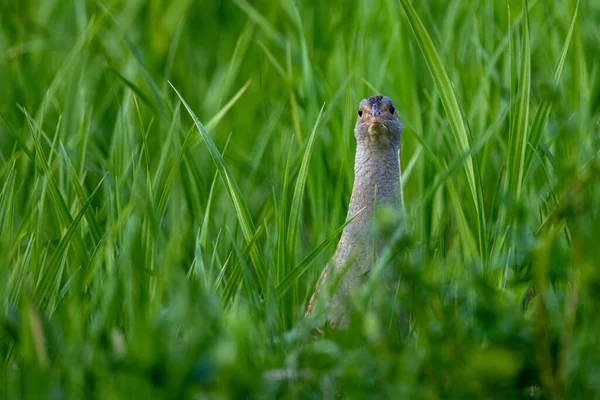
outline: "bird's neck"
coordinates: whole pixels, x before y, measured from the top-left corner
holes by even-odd
[[[397,146],[390,146],[380,147],[366,141],[357,141],[354,172],[355,178],[348,213],[349,218],[360,212],[354,222],[367,222],[371,217],[376,204],[400,207],[399,192],[400,173],[399,164],[399,152]]]

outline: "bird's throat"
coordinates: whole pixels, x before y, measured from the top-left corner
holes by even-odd
[[[379,146],[371,142],[359,141],[357,145],[354,170],[355,178],[347,217],[351,217],[359,213],[354,222],[366,222],[371,219],[376,204],[381,205],[387,205],[395,208],[400,206],[399,195],[400,171],[399,166],[399,154],[397,146]]]

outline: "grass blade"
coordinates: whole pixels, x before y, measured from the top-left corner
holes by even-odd
[[[458,152],[466,154],[471,144],[470,136],[450,80],[439,55],[431,39],[418,15],[409,0],[399,0],[407,16],[433,80],[439,92],[441,100],[447,115],[458,150]],[[486,235],[484,204],[480,178],[476,159],[469,157],[464,164],[464,168],[471,194],[471,198],[477,217],[478,244],[480,256],[484,256],[486,245],[485,241]]]
[[[524,170],[525,177],[527,176],[534,157],[539,148],[540,143],[545,125],[551,109],[553,96],[554,97],[559,84],[562,72],[570,45],[578,15],[579,7],[579,0],[576,3],[575,9],[564,44],[558,61],[555,67],[552,80],[552,91],[543,98],[542,102],[537,111],[533,121],[529,136],[529,146],[525,157]]]
[[[517,199],[521,196],[525,171],[525,156],[528,144],[528,132],[529,108],[531,77],[531,61],[529,35],[529,28],[527,10],[525,2],[524,3],[523,12],[526,13],[523,19],[523,29],[521,45],[521,63],[519,71],[517,101],[514,103],[516,107],[511,113],[511,128],[509,134],[507,170],[507,189],[509,193],[514,193]]]
[[[249,211],[236,181],[229,171],[221,154],[212,140],[207,130],[175,87],[171,83],[171,86],[184,106],[192,118],[205,143],[214,162],[220,174],[234,209],[247,244],[250,248],[250,256],[262,291],[264,292],[266,288],[267,278],[266,269],[258,247],[252,240],[256,235],[256,230]]]
[[[305,273],[317,256],[319,256],[325,248],[332,244],[343,230],[356,216],[351,217],[343,224],[337,228],[335,232],[324,240],[307,256],[295,267],[290,272],[276,287],[276,292],[279,298],[285,294],[301,276]]]
[[[295,251],[299,225],[300,221],[300,213],[303,199],[310,160],[313,152],[313,148],[316,136],[317,129],[323,113],[324,105],[323,105],[318,115],[306,147],[296,182],[295,188],[290,210],[290,214],[287,235],[288,245],[290,260],[294,260],[295,256]]]
[[[52,257],[47,265],[44,269],[46,275],[42,281],[42,285],[39,292],[43,299],[49,292],[53,284],[60,288],[60,286],[66,262],[66,253],[77,228],[78,228],[80,222],[84,216],[93,199],[101,186],[108,172],[101,180],[85,202],[81,207],[79,211],[71,223],[66,232],[61,239]],[[57,271],[52,279],[48,274],[52,272]],[[55,293],[59,293],[58,289]]]

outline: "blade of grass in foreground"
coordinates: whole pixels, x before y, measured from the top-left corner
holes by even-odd
[[[211,183],[204,216],[202,224],[201,231],[199,239],[199,246],[203,249],[207,249],[208,237],[208,229],[211,213],[211,208],[214,191],[215,184],[217,180],[218,176],[218,172],[216,172]]]
[[[72,163],[67,154],[67,152],[61,142],[60,146],[63,157],[64,163],[69,171],[71,176],[71,180],[76,193],[82,205],[86,203],[86,197],[84,189],[78,177],[74,167]],[[86,217],[94,243],[96,243],[100,240],[101,236],[101,230],[100,225],[94,213],[89,211]]]
[[[305,188],[309,165],[313,150],[317,129],[325,106],[323,105],[318,115],[314,126],[306,147],[295,186],[294,193],[291,205],[287,236],[288,240],[289,260],[294,260],[298,232],[298,228],[300,221],[300,212],[304,195]]]
[[[46,268],[44,268],[45,276],[40,289],[41,298],[44,299],[46,294],[55,293],[59,293],[62,280],[68,247],[74,234],[93,199],[101,186],[105,178],[109,174],[107,172],[87,199],[76,216],[72,221],[66,232],[60,241],[55,251]],[[52,284],[57,288],[54,292],[51,291]],[[56,272],[53,280],[50,274],[54,274],[54,271]],[[48,304],[54,306],[53,301]]]
[[[418,203],[419,207],[423,204],[437,192],[441,186],[447,183],[458,171],[467,158],[476,156],[490,140],[494,134],[498,132],[497,125],[500,125],[505,119],[508,112],[507,110],[503,110],[495,123],[483,134],[478,138],[468,150],[467,152],[461,154],[449,164],[443,164],[443,171],[437,175],[434,181],[429,186],[424,195],[422,195]]]
[[[169,195],[171,192],[171,186],[176,174],[179,170],[182,163],[189,167],[193,164],[187,162],[188,151],[194,149],[200,139],[198,139],[192,135],[193,129],[188,132],[178,155],[177,162],[173,164],[167,177],[161,193],[158,208],[159,214],[162,218],[166,208]],[[212,129],[222,118],[225,114],[237,101],[249,86],[251,82],[249,79],[245,84],[221,110],[207,123],[206,128],[208,130]],[[207,242],[201,239],[201,244],[205,244]],[[204,238],[207,233],[203,233]],[[174,115],[178,115],[177,111]],[[166,152],[162,153],[166,156]],[[175,108],[178,110],[179,106]]]
[[[277,263],[275,281],[277,285],[282,281],[287,274],[291,263],[287,247],[288,241],[287,234],[289,227],[289,217],[288,194],[290,179],[290,167],[291,163],[294,138],[292,136],[288,149],[288,153],[284,172],[281,200],[279,207],[280,211],[278,221],[277,258]],[[291,296],[287,296],[281,299],[281,303],[284,303],[284,307],[279,308],[285,312],[282,317],[286,328],[291,320],[293,306],[291,307],[287,304],[293,303],[294,299],[290,299],[294,294],[293,292]]]
[[[525,0],[523,10],[525,14],[523,20],[523,31],[522,33],[520,65],[518,85],[518,92],[514,103],[516,106],[511,115],[511,121],[510,125],[507,163],[506,180],[509,193],[514,193],[518,199],[521,194],[525,170],[525,156],[528,145],[528,131],[529,109],[531,74],[531,60],[529,36],[529,20]]]
[[[22,111],[26,117],[32,136],[36,158],[36,164],[44,177],[54,205],[54,211],[63,228],[71,225],[73,221],[70,211],[65,198],[62,193],[56,179],[52,173],[50,168],[50,164],[42,148],[40,139],[44,134],[42,129],[43,113],[39,123],[38,123],[30,116],[23,107]],[[74,236],[74,247],[76,252],[82,263],[87,263],[87,253],[84,242],[80,236]]]
[[[336,230],[333,234],[328,237],[320,244],[303,260],[290,272],[276,288],[276,292],[279,297],[283,296],[292,286],[295,281],[306,272],[312,261],[328,246],[335,240],[342,231],[354,218],[357,214],[346,221],[339,227]]]
[[[418,15],[409,0],[399,0],[407,16],[433,80],[439,92],[441,100],[447,115],[459,152],[464,153],[468,152],[470,145],[470,137],[450,80],[439,55],[431,39]],[[470,189],[473,203],[477,217],[478,244],[480,256],[485,256],[486,239],[485,215],[482,188],[476,159],[468,157],[463,165]]]
[[[249,274],[250,270],[247,266],[246,260],[249,253],[252,249],[262,233],[262,227],[260,226],[256,229],[256,234],[252,239],[243,252],[239,252],[239,248],[232,239],[232,245],[234,249],[228,258],[229,263],[225,263],[221,269],[223,275],[226,271],[227,278],[223,286],[222,297],[224,304],[228,304],[236,300],[235,294],[241,289],[250,294],[255,305],[258,306],[258,301],[259,295],[255,289],[256,285],[256,281],[254,277]],[[246,285],[242,285],[242,278],[246,276]],[[217,285],[224,281],[222,279],[218,279]],[[230,257],[233,253],[237,254],[236,258]],[[249,292],[248,287],[252,288]]]
[[[256,235],[256,231],[249,211],[236,181],[229,171],[220,152],[212,140],[207,130],[181,95],[174,86],[170,83],[171,86],[190,115],[199,131],[220,174],[237,216],[243,234],[247,244],[250,248],[250,255],[261,289],[264,293],[266,288],[267,278],[266,269],[258,247],[252,240]]]
[[[529,142],[531,146],[528,149],[525,158],[524,172],[526,178],[532,163],[535,153],[538,149],[541,139],[544,127],[550,111],[552,103],[552,99],[556,92],[570,45],[578,14],[579,6],[579,0],[576,3],[575,9],[560,57],[554,70],[552,81],[552,92],[544,97],[540,106],[537,111],[532,124]]]
[[[13,202],[15,190],[16,176],[15,169],[16,163],[14,160],[2,186],[0,193],[0,234],[3,240],[0,240],[0,248],[8,248],[9,243],[11,243],[13,234],[12,232],[14,212],[13,211]],[[9,240],[5,244],[4,240]]]

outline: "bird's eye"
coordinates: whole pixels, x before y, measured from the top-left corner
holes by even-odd
[[[361,117],[362,117],[363,113],[362,109],[359,108],[358,112],[358,116]]]
[[[393,105],[390,105],[389,110],[390,114],[394,115],[393,114],[395,113],[395,109]]]

